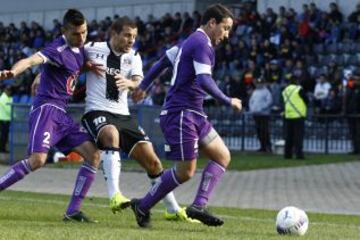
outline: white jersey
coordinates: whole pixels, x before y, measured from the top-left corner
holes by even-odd
[[[133,49],[129,53],[117,54],[111,50],[108,42],[91,42],[85,45],[85,52],[87,59],[93,61],[94,63],[101,64],[106,68],[106,72],[104,76],[99,76],[90,71],[86,73],[86,77],[87,81],[86,86],[86,100],[85,113],[92,111],[107,111],[116,114],[129,115],[128,103],[127,99],[128,95],[128,90],[123,91],[119,91],[116,86],[114,77],[116,74],[120,74],[124,77],[130,79],[134,76],[139,76],[143,77],[142,64],[141,57]]]

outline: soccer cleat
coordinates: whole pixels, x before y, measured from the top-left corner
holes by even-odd
[[[130,200],[124,196],[119,192],[117,192],[110,200],[110,207],[111,211],[115,214],[117,212],[122,212],[120,211],[130,206]]]
[[[74,222],[91,223],[98,223],[98,221],[96,220],[94,220],[86,216],[83,212],[80,211],[78,212],[73,213],[75,214],[67,215],[65,212],[63,220],[65,222]]]
[[[224,221],[221,219],[211,214],[205,207],[201,207],[193,205],[190,205],[190,206],[186,208],[186,213],[188,217],[194,219],[198,220],[204,224],[210,226],[220,226],[224,224]]]
[[[140,201],[139,199],[132,199],[130,203],[132,209],[135,215],[136,219],[137,222],[139,226],[145,228],[150,227],[150,212],[145,213],[142,211],[141,211],[139,207]]]
[[[182,221],[192,223],[202,223],[198,220],[189,218],[186,213],[186,208],[180,208],[178,212],[173,213],[167,212],[169,211],[165,210],[164,217],[166,220],[173,221]]]

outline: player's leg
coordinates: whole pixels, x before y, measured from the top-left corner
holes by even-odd
[[[172,168],[164,171],[159,180],[152,187],[145,197],[140,200],[134,199],[132,200],[131,205],[136,217],[139,226],[146,227],[150,224],[150,209],[170,192],[183,182],[186,181],[192,177],[196,168],[196,162],[191,160],[195,160],[197,155],[196,149],[197,151],[196,142],[197,134],[191,121],[184,116],[184,112],[180,112],[160,116],[160,125],[164,134],[165,139],[168,145],[166,153],[168,159],[177,161],[176,168]]]
[[[92,111],[85,114],[82,119],[82,124],[92,136],[96,142],[98,148],[102,150],[100,158],[101,158],[103,173],[107,188],[110,201],[110,210],[114,213],[130,205],[129,204],[130,200],[123,196],[120,190],[119,182],[121,170],[121,160],[119,152],[120,143],[119,132],[117,125],[118,120],[116,115],[103,111]]]
[[[194,203],[200,206],[206,205],[210,194],[217,183],[222,176],[230,162],[230,153],[228,149],[223,141],[219,135],[210,142],[202,147],[202,151],[207,158],[209,158],[209,161],[205,168],[204,168],[200,185],[205,188],[200,188],[196,199],[195,199]]]
[[[57,117],[61,113],[55,108],[47,106],[42,106],[37,108],[30,113],[29,124],[29,132],[28,155],[29,157],[14,164],[0,179],[0,190],[4,190],[13,184],[22,179],[28,174],[33,171],[41,167],[45,164],[49,148],[53,145],[58,141],[59,135],[54,131],[54,127],[56,123],[53,119]]]
[[[37,169],[42,167],[45,163],[47,158],[47,153],[32,153],[29,158],[19,161],[12,166],[1,178],[0,176],[0,191],[6,189],[15,183],[21,180],[22,179],[31,172],[37,170]]]
[[[201,180],[194,202],[187,209],[188,216],[198,220],[209,226],[218,226],[223,224],[223,220],[210,213],[206,208],[209,199],[215,187],[222,177],[230,161],[230,152],[221,138],[215,130],[207,120],[206,118],[198,118],[198,126],[202,126],[199,130],[199,145],[202,151],[209,160],[207,166],[203,170]]]
[[[161,180],[161,176],[164,172],[163,173],[163,168],[161,163],[153,148],[151,143],[147,141],[142,142],[138,142],[133,148],[131,152],[131,157],[138,161],[139,163],[147,172],[152,185],[154,185]],[[170,192],[163,198],[163,202],[166,208],[164,216],[166,220],[182,221],[193,222],[197,222],[187,217],[186,213],[185,208],[181,208],[176,200],[173,192]]]
[[[107,125],[102,127],[98,134],[98,138],[97,140],[98,146],[101,146],[101,158],[103,174],[105,179],[109,197],[110,201],[110,208],[114,214],[115,213],[118,212],[130,205],[130,200],[124,196],[121,192],[119,182],[121,170],[121,159],[119,151],[119,133],[117,129],[114,125]]]
[[[137,222],[140,227],[148,227],[150,223],[150,209],[155,205],[169,193],[173,191],[179,185],[188,180],[194,175],[196,168],[196,159],[191,161],[177,162],[176,164],[176,168],[172,168],[164,171],[164,173],[160,177],[159,181],[156,182],[145,196],[144,198],[140,199],[131,199],[131,207],[135,214]],[[189,219],[193,222],[198,222],[191,219]]]
[[[79,124],[74,122],[70,115],[64,114],[61,119],[64,123],[61,130],[62,130],[63,136],[56,146],[60,151],[65,153],[67,152],[74,151],[81,155],[84,159],[84,161],[78,172],[72,196],[64,217],[64,221],[94,222],[94,221],[85,216],[80,210],[81,204],[87,193],[95,178],[97,169],[100,161],[100,155],[98,150],[92,140],[92,138],[85,130],[81,128]]]
[[[163,168],[159,158],[156,154],[151,143],[145,133],[134,118],[130,118],[127,120],[124,119],[120,125],[120,133],[122,144],[121,142],[122,149],[129,153],[129,156],[136,160],[147,172],[149,178],[152,185],[156,184],[156,182],[160,181],[161,176],[163,173]],[[163,202],[166,207],[165,218],[169,220],[191,220],[187,218],[185,210],[180,207],[175,198],[175,197],[172,191],[163,198]]]
[[[64,221],[68,221],[89,222],[89,223],[96,222],[88,217],[80,211],[81,205],[88,191],[94,180],[96,175],[96,171],[100,161],[99,151],[96,147],[92,141],[86,141],[81,144],[73,149],[74,151],[78,153],[84,158],[84,162],[80,168],[78,172],[74,188],[71,199],[65,214],[64,215]]]
[[[202,148],[202,151],[207,158],[209,159],[208,163],[203,170],[202,175],[200,186],[197,193],[196,197],[193,203],[198,206],[206,206],[210,196],[213,190],[219,181],[222,177],[226,169],[230,162],[230,153],[228,149],[222,139],[218,136],[211,142]]]

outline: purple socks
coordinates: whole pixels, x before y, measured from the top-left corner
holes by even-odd
[[[76,181],[75,186],[70,203],[66,212],[67,215],[71,215],[75,213],[80,211],[81,204],[95,178],[96,173],[96,169],[88,164],[84,163],[79,170]]]
[[[209,161],[208,165],[204,168],[199,188],[197,192],[197,194],[193,203],[194,205],[202,207],[206,205],[210,196],[213,191],[214,188],[217,184],[223,175],[226,169],[224,167],[213,161]]]
[[[27,158],[18,162],[11,167],[0,179],[0,191],[6,189],[15,183],[22,179],[28,174],[32,171],[30,165]]]
[[[144,211],[144,212],[148,212],[152,207],[162,199],[170,192],[176,188],[180,183],[176,176],[175,171],[173,168],[165,171],[164,172],[161,176],[159,180],[152,186],[150,190],[142,200],[141,199],[140,209]]]

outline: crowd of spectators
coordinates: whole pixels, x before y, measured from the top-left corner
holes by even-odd
[[[348,92],[356,88],[358,84],[353,84],[352,74],[360,65],[360,25],[360,3],[348,17],[344,16],[336,3],[331,3],[328,9],[319,9],[315,3],[304,4],[302,10],[297,12],[292,8],[286,8],[282,6],[276,10],[269,8],[263,13],[258,12],[254,1],[249,1],[237,6],[235,10],[236,16],[233,32],[227,42],[216,49],[216,65],[214,69],[214,76],[219,86],[228,96],[242,98],[244,106],[248,109],[248,101],[255,87],[256,79],[260,78],[264,79],[273,97],[272,111],[277,112],[281,110],[281,92],[291,78],[297,78],[306,92],[310,99],[310,110],[316,113],[338,114],[346,112],[346,96]],[[200,25],[201,13],[194,11],[191,16],[188,12],[183,13],[167,14],[159,18],[150,15],[145,22],[136,16],[139,34],[135,45],[142,57],[145,71],[171,46],[182,41]],[[6,26],[0,22],[0,69],[6,69],[19,59],[30,55],[42,48],[47,42],[61,34],[61,24],[58,20],[54,20],[52,29],[45,29],[36,22],[27,23],[23,21],[18,28],[13,23]],[[116,15],[100,21],[90,21],[88,28],[89,32],[88,37],[89,41],[102,41],[108,39],[109,35],[108,29],[114,19],[120,17]],[[170,79],[171,72],[165,72],[155,83],[150,91],[151,96],[146,103],[158,105],[162,105]],[[9,81],[17,86],[16,96],[30,96],[30,86],[38,69],[32,69],[16,79]],[[18,97],[24,101],[30,101],[31,97]],[[209,104],[216,104],[210,100]]]

